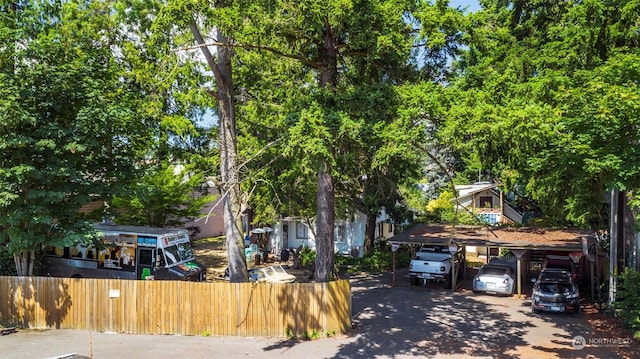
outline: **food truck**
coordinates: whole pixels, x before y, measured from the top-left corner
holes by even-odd
[[[106,224],[101,223],[94,226],[99,235],[99,240],[92,244],[81,243],[71,247],[47,247],[45,253],[40,271],[41,275],[48,276],[82,278],[143,279],[201,281],[205,281],[206,268],[195,260],[187,229],[156,228],[139,226],[129,226]]]

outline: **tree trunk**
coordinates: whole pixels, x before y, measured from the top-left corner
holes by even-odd
[[[332,177],[326,170],[318,172],[317,205],[317,212],[316,230],[317,234],[316,241],[316,251],[315,280],[318,282],[326,282],[332,280],[331,275],[334,263],[334,201],[334,190]]]
[[[222,198],[230,282],[245,282],[249,281],[244,252],[244,244],[241,217],[240,192],[239,177],[237,165],[237,144],[233,94],[232,67],[231,63],[232,51],[230,47],[217,47],[219,76],[216,75],[219,124],[221,167],[221,177],[223,184],[223,200]],[[218,31],[216,35],[219,41],[227,44],[229,39]]]
[[[244,250],[244,242],[242,229],[239,178],[237,160],[237,143],[235,119],[232,71],[232,48],[228,46],[217,46],[217,63],[208,49],[194,21],[192,21],[191,30],[205,57],[215,77],[217,88],[216,96],[219,124],[219,140],[221,164],[221,178],[222,186],[220,190],[222,198],[223,211],[229,271],[230,282],[248,282],[249,280]],[[223,44],[229,44],[229,38],[217,30],[215,35],[218,41]]]
[[[35,261],[35,250],[25,250],[13,254],[17,275],[20,276],[33,276],[33,269]]]
[[[315,280],[318,282],[326,282],[332,280],[331,275],[334,264],[334,234],[335,204],[333,180],[328,159],[322,159],[319,168],[317,190],[316,252],[315,269]],[[320,51],[320,55],[322,64],[320,71],[319,79],[321,88],[335,90],[337,71],[337,40],[334,36],[331,26],[326,20],[323,34],[324,42],[323,47]]]
[[[375,235],[377,213],[373,213],[369,212],[367,216],[366,230],[365,231],[366,241],[364,251],[366,253],[374,249]]]

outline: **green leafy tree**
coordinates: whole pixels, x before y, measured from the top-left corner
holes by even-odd
[[[117,3],[118,13],[128,25],[127,31],[141,40],[131,45],[132,53],[138,54],[139,59],[136,75],[148,86],[152,84],[150,94],[159,98],[150,110],[151,115],[174,114],[178,116],[166,116],[160,124],[179,124],[202,115],[202,109],[214,110],[217,122],[215,153],[219,168],[205,171],[215,182],[220,192],[224,219],[230,277],[231,282],[249,281],[244,257],[241,215],[242,208],[237,159],[237,143],[232,63],[234,42],[233,23],[241,18],[240,4],[230,1],[213,3],[202,1],[178,1],[123,1]],[[161,159],[177,160],[174,156],[166,157],[160,145],[157,153]],[[167,133],[159,131],[160,144],[165,143],[162,139]],[[196,157],[199,163],[211,163],[200,157]],[[171,131],[165,139],[172,140],[173,126]],[[181,131],[189,128],[181,125],[175,128]]]
[[[32,275],[36,254],[43,244],[60,244],[83,239],[89,228],[78,211],[82,205],[90,201],[90,195],[117,192],[117,186],[133,173],[132,161],[146,130],[135,120],[140,98],[121,81],[122,69],[114,56],[111,46],[115,42],[109,10],[104,3],[77,1],[59,3],[37,1],[8,3],[0,7],[0,102],[0,241],[13,256],[18,275]]]
[[[544,212],[559,225],[589,226],[600,216],[604,191],[611,188],[636,188],[638,181],[637,153],[635,149],[639,139],[637,108],[638,85],[636,80],[639,36],[636,22],[640,9],[635,2],[590,0],[582,2],[485,1],[484,10],[474,14],[465,35],[470,44],[461,64],[461,77],[452,93],[452,105],[441,133],[445,142],[451,143],[467,169],[480,169],[492,178],[497,178],[509,188],[524,187],[527,195],[537,201]]]
[[[398,113],[400,97],[394,88],[399,83],[417,80],[420,76],[411,59],[413,46],[445,51],[454,37],[448,38],[450,30],[438,16],[447,12],[446,2],[440,0],[437,5],[399,1],[377,2],[323,2],[308,1],[300,3],[281,3],[280,7],[252,2],[254,14],[244,23],[253,30],[238,40],[242,49],[261,50],[262,58],[250,54],[240,59],[248,82],[240,82],[247,102],[242,104],[240,114],[256,118],[242,118],[252,125],[246,131],[252,135],[244,140],[254,151],[269,147],[274,141],[283,144],[264,151],[259,163],[277,165],[273,171],[260,166],[252,175],[251,188],[261,195],[251,198],[259,213],[279,213],[274,207],[280,205],[280,213],[305,217],[317,214],[315,226],[317,250],[316,280],[327,280],[333,260],[333,225],[335,215],[344,216],[357,208],[364,209],[372,220],[382,206],[393,210],[399,199],[398,182],[414,178],[419,149],[415,147],[422,137],[418,119],[402,118]],[[432,22],[415,32],[414,26],[426,19]],[[278,195],[275,189],[293,189]],[[425,41],[417,44],[419,30]],[[374,226],[370,226],[369,237],[373,240]],[[411,23],[404,21],[414,15]]]
[[[437,223],[454,223],[455,205],[454,199],[455,197],[453,193],[449,191],[443,191],[438,198],[430,201],[429,202],[426,207],[427,214],[429,219]]]
[[[640,273],[632,268],[624,268],[624,272],[619,276],[620,286],[618,297],[614,304],[614,308],[624,324],[628,328],[635,339],[640,339]]]
[[[282,178],[292,180],[286,188],[306,189],[281,199],[292,211],[309,215],[315,207],[319,256],[316,275],[317,280],[327,280],[332,266],[334,214],[356,206],[352,189],[368,188],[370,199],[380,187],[387,198],[367,205],[374,210],[384,203],[394,203],[397,196],[393,182],[404,174],[410,166],[393,166],[402,153],[392,154],[394,145],[384,144],[387,153],[380,155],[372,168],[365,171],[363,166],[354,166],[373,155],[369,149],[392,138],[384,136],[384,126],[395,126],[396,133],[407,135],[410,123],[390,125],[392,118],[379,118],[394,112],[393,90],[383,89],[418,74],[409,58],[416,39],[414,25],[424,20],[429,24],[421,29],[421,37],[433,53],[443,54],[458,34],[444,0],[434,5],[402,1],[374,2],[286,2],[277,4],[251,1],[223,2],[212,5],[204,2],[175,1],[147,6],[137,1],[131,7],[147,11],[130,11],[146,15],[154,24],[139,27],[143,37],[147,28],[175,48],[193,49],[185,30],[189,29],[215,80],[216,90],[210,91],[218,102],[221,191],[228,202],[227,240],[235,243],[229,247],[230,263],[234,269],[239,225],[234,219],[239,217],[241,194],[237,185],[242,181],[236,139],[236,113],[249,115],[242,120],[251,122],[240,127],[265,144],[250,146],[259,154],[274,155],[270,159],[254,161],[256,155],[247,153],[247,164],[259,171],[270,171],[261,164],[282,163],[284,168],[276,170]],[[244,54],[234,68],[250,80],[235,87],[232,72],[233,53]],[[266,201],[271,197],[256,185],[262,178],[250,174],[250,193]],[[261,106],[253,97],[266,98],[270,90],[276,106]],[[254,56],[272,56],[280,60],[278,65],[265,61],[252,61]],[[263,90],[251,85],[252,79],[267,79]],[[291,80],[284,80],[272,69],[282,69],[285,74],[294,74]],[[235,113],[235,100],[246,101],[247,106]],[[280,150],[283,160],[279,160],[273,143],[283,142]],[[265,205],[260,213],[276,213],[272,206]],[[368,184],[359,183],[357,179],[368,172]],[[416,14],[409,23],[405,16],[412,11]],[[172,28],[167,37],[157,30]],[[312,196],[307,189],[315,182],[315,192]],[[263,116],[276,113],[275,108],[286,115]],[[391,95],[386,104],[382,97],[385,93]],[[254,112],[265,119],[251,118]],[[342,200],[335,204],[336,192]],[[292,100],[282,99],[285,92]],[[425,73],[434,73],[432,65]],[[296,163],[287,168],[286,162]],[[437,21],[442,14],[445,21]],[[291,84],[288,94],[285,89]]]
[[[372,97],[366,99],[366,92],[358,92],[358,86],[351,86],[349,76],[353,74],[354,84],[369,85],[361,80],[366,74],[380,79],[384,72],[374,65],[375,60],[392,57],[406,59],[412,43],[401,39],[411,31],[409,25],[402,20],[402,9],[407,9],[410,3],[392,2],[399,7],[376,7],[374,3],[330,2],[305,1],[301,3],[285,2],[278,6],[254,1],[250,6],[252,15],[243,23],[249,31],[240,31],[245,37],[235,36],[241,49],[265,51],[283,64],[272,67],[263,64],[263,69],[291,67],[294,78],[284,84],[299,85],[292,92],[296,101],[278,100],[274,103],[286,105],[281,109],[287,116],[274,116],[264,120],[256,130],[264,131],[257,139],[265,139],[272,127],[268,122],[286,125],[274,130],[282,132],[283,173],[287,176],[303,175],[296,182],[303,205],[290,205],[290,210],[299,210],[303,213],[312,213],[309,209],[315,207],[316,251],[315,279],[319,281],[329,280],[333,264],[334,215],[346,208],[345,202],[335,202],[336,194],[343,194],[342,188],[354,182],[353,169],[341,176],[342,164],[352,164],[357,151],[350,151],[348,147],[358,148],[365,143],[361,130],[367,126],[364,111],[359,110],[356,103],[349,103],[350,99],[380,102]],[[389,32],[381,34],[376,27],[375,37],[365,32],[370,23]],[[267,106],[248,104],[247,110],[265,109],[273,114]],[[268,82],[272,80],[272,72],[265,71]],[[256,92],[247,91],[246,96],[252,96]],[[339,71],[343,67],[354,72]],[[307,189],[315,188],[313,195]],[[265,140],[265,145],[275,139]],[[395,61],[401,66],[405,62]],[[264,94],[258,90],[259,96]]]
[[[117,223],[135,225],[143,225],[155,227],[180,226],[186,219],[191,219],[200,215],[202,208],[216,197],[206,194],[204,175],[192,174],[187,168],[179,169],[179,167],[169,166],[145,176],[129,190],[129,193],[114,197],[112,201],[112,212]]]

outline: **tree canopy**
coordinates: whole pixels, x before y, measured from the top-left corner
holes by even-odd
[[[67,2],[63,3],[37,2],[19,2],[3,6],[0,12],[1,31],[0,78],[0,229],[0,239],[14,255],[19,275],[30,274],[33,268],[34,253],[45,240],[51,242],[70,240],[85,224],[77,210],[94,194],[108,193],[131,172],[135,156],[145,132],[144,124],[136,119],[136,108],[143,100],[139,93],[129,91],[126,83],[121,82],[122,70],[109,43],[113,42],[112,23],[104,14],[110,10],[104,4],[91,2]]]
[[[471,15],[465,38],[470,47],[459,63],[459,74],[452,92],[453,103],[441,132],[444,140],[454,146],[463,164],[459,169],[463,171],[483,172],[511,188],[520,188],[543,208],[551,224],[590,226],[599,221],[605,190],[613,188],[634,188],[638,182],[637,150],[630,144],[638,143],[638,100],[637,68],[639,35],[637,20],[640,8],[636,2],[591,0],[582,2],[485,1],[483,10]]]
[[[482,10],[468,15],[449,7],[447,1],[316,1],[126,1],[100,2],[73,0],[62,2],[13,2],[0,8],[0,241],[14,254],[19,273],[28,274],[36,251],[44,241],[68,242],[86,234],[86,221],[77,210],[94,195],[120,198],[131,205],[154,199],[149,194],[163,188],[182,188],[185,183],[170,175],[171,164],[186,163],[198,179],[213,179],[222,195],[233,279],[247,280],[242,248],[241,211],[253,207],[257,223],[271,223],[282,215],[314,220],[317,233],[316,280],[329,280],[331,276],[335,217],[361,210],[374,219],[379,210],[410,206],[406,198],[425,177],[441,188],[441,177],[455,175],[459,181],[475,179],[478,174],[539,203],[550,225],[602,226],[603,193],[611,188],[636,190],[639,182],[640,54],[640,4],[636,1],[482,1]],[[213,112],[216,129],[204,128],[199,121]],[[138,196],[128,196],[124,190],[136,178]],[[143,215],[130,210],[130,220]]]

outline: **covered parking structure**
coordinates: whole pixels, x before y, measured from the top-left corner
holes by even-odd
[[[523,227],[503,227],[497,228],[478,226],[457,226],[430,224],[418,224],[392,237],[388,241],[393,247],[408,246],[412,248],[412,253],[422,245],[440,245],[447,246],[453,243],[465,247],[471,246],[487,248],[487,261],[493,254],[497,256],[500,248],[506,248],[517,257],[517,281],[518,295],[521,295],[522,282],[524,275],[530,274],[532,268],[543,261],[545,255],[552,254],[569,256],[578,265],[578,269],[583,272],[588,263],[590,271],[588,278],[590,283],[592,299],[594,295],[594,268],[599,273],[595,242],[596,238],[592,232],[574,229],[566,229]]]

